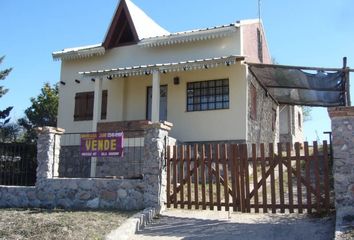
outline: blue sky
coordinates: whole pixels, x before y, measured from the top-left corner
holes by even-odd
[[[55,83],[59,81],[60,73],[60,62],[54,62],[51,57],[51,52],[65,48],[93,44],[102,42],[117,4],[118,0],[62,0],[58,1],[38,0],[25,1],[21,0],[1,0],[0,5],[1,12],[0,17],[0,55],[6,55],[5,61],[0,68],[13,67],[13,73],[0,85],[4,85],[11,90],[0,101],[0,110],[10,105],[15,107],[11,114],[13,119],[22,117],[24,109],[30,105],[30,97],[36,96],[45,82]],[[262,0],[262,17],[271,54],[279,64],[326,67],[342,67],[342,56],[348,56],[348,65],[354,67],[354,13],[354,0],[315,0],[311,1],[305,0],[290,1],[272,0]],[[176,1],[156,0],[132,0],[159,24],[171,32],[181,31],[231,23],[241,19],[258,18],[257,0],[238,1],[232,0],[180,0]],[[312,111],[312,120],[305,123],[305,133],[308,141],[316,140],[316,130],[320,139],[324,139],[321,132],[330,130],[330,123],[326,109],[317,108]],[[351,87],[351,95],[354,96],[354,82]]]

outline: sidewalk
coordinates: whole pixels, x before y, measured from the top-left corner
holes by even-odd
[[[143,240],[158,239],[175,240],[179,239],[192,240],[206,240],[210,239],[225,240],[231,239],[236,240],[259,240],[263,239],[272,240],[329,240],[334,238],[334,227],[335,221],[334,216],[321,218],[315,218],[302,214],[252,214],[230,213],[223,211],[220,212],[207,210],[205,211],[187,210],[171,209],[164,212],[160,218],[155,220],[142,231],[136,234],[131,240]]]

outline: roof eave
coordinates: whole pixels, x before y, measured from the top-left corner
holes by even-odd
[[[225,26],[220,26],[212,28],[202,29],[183,32],[173,33],[169,35],[143,39],[138,43],[139,46],[146,47],[154,47],[170,45],[182,43],[199,41],[213,39],[226,37],[230,36],[235,33],[236,33],[239,26],[238,24],[232,24]]]
[[[105,54],[105,48],[102,46],[98,46],[98,47],[83,49],[77,49],[69,50],[69,51],[64,49],[63,51],[53,52],[52,54],[53,60],[73,60],[78,59],[87,58],[95,56],[100,56]]]
[[[195,70],[202,69],[207,69],[216,67],[222,65],[230,66],[231,65],[244,60],[246,58],[243,56],[236,55],[227,56],[217,57],[202,59],[192,60],[188,60],[180,62],[162,63],[137,66],[124,67],[120,67],[113,69],[98,70],[82,72],[78,73],[84,77],[105,77],[110,76],[117,77],[121,77],[138,76],[148,74],[155,70],[159,71],[163,73],[181,71]]]

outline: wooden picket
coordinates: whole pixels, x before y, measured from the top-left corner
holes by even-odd
[[[295,142],[293,152],[290,144],[253,144],[249,146],[242,144],[238,145],[234,144],[183,145],[169,146],[167,150],[166,168],[167,172],[167,204],[168,208],[208,209],[227,210],[232,209],[233,211],[262,213],[273,212],[296,212],[300,213],[307,212],[328,212],[332,207],[330,199],[329,163],[330,161],[327,142],[325,140],[319,148],[318,142],[313,142],[313,149],[306,141],[303,145]]]

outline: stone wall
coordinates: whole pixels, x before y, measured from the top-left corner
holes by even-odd
[[[354,107],[339,107],[337,108],[332,108],[328,110],[331,120],[332,120],[333,152],[334,159],[333,164],[334,185],[335,195],[336,219],[336,239],[350,239],[345,237],[345,231],[354,231],[354,156]]]
[[[144,190],[144,184],[142,180],[99,179],[48,179],[43,181],[40,186],[30,187],[0,186],[0,207],[31,207],[81,209],[91,208],[94,209],[101,209],[112,208],[124,210],[138,210],[144,208],[143,198]]]
[[[248,75],[248,130],[247,143],[270,143],[279,141],[279,109],[277,105],[270,96],[267,96],[265,91],[259,84],[250,72]],[[251,103],[252,99],[250,91],[252,83],[254,87],[255,86],[257,94],[257,110],[256,119],[251,119]],[[273,112],[272,108],[276,110],[276,119],[275,126],[273,132],[272,125]]]
[[[144,146],[140,149],[143,153],[141,168],[141,179],[117,179],[81,178],[77,179],[63,178],[54,178],[58,175],[60,140],[63,130],[49,127],[39,129],[37,159],[38,163],[37,174],[37,181],[35,187],[26,187],[0,186],[0,207],[26,207],[65,208],[81,209],[90,208],[94,209],[103,208],[111,208],[123,210],[137,210],[149,207],[153,207],[160,211],[163,207],[166,199],[166,177],[165,154],[166,139],[173,124],[166,123],[161,123],[149,124],[146,129],[144,139]],[[172,143],[175,140],[170,139]]]

